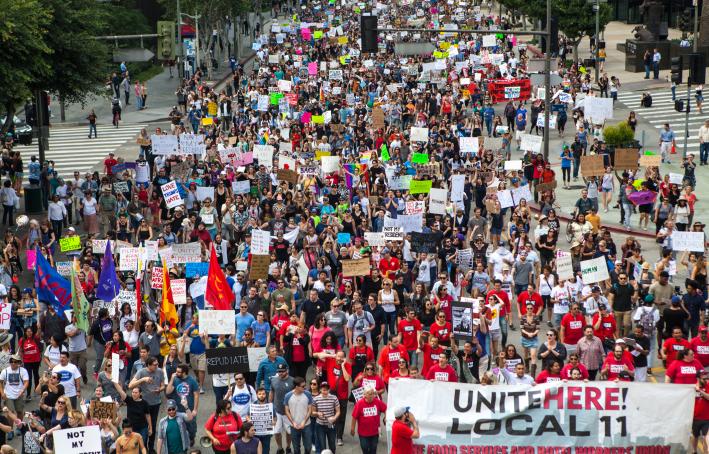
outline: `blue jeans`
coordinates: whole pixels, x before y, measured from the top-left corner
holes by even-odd
[[[623,223],[626,228],[630,228],[631,222],[632,209],[632,205],[628,202],[624,202],[623,205],[624,212],[624,216]]]
[[[700,163],[702,163],[706,164],[708,159],[709,159],[709,142],[705,142],[700,144]]]
[[[317,430],[315,430],[320,448],[316,447],[316,452],[319,453],[327,447],[329,449],[334,453],[336,450],[336,431],[334,426],[326,425],[315,424]]]
[[[674,86],[671,87],[672,99],[674,102],[676,98],[676,86],[672,85]]]
[[[501,338],[502,347],[506,346],[507,342],[508,332],[508,323],[506,318],[504,317],[500,317],[499,320],[500,324]]]
[[[580,165],[580,157],[578,158],[574,157],[573,160],[573,178],[577,178],[579,173]]]
[[[649,78],[650,74],[650,65],[646,64],[645,67],[645,77],[646,79]]]
[[[379,435],[367,437],[359,436],[360,445],[363,454],[376,454],[377,450],[378,440],[379,442]]]
[[[409,364],[412,366],[417,365],[417,354],[416,350],[407,350],[410,359]]]
[[[97,130],[96,125],[95,123],[91,124],[90,122],[89,127],[89,138],[91,138],[92,133],[92,131],[95,138],[97,137]]]
[[[383,340],[386,344],[388,342],[389,336],[396,336],[396,320],[397,316],[396,311],[392,312],[384,312],[385,323],[384,338]]]
[[[659,77],[660,67],[660,63],[658,62],[653,62],[653,77],[654,79],[658,79]]]
[[[310,418],[311,423],[306,429],[310,431],[310,435],[314,446],[317,454],[323,449],[323,444],[321,443],[317,433],[317,425],[315,416]]]
[[[311,431],[310,427],[306,427],[303,429],[296,429],[291,426],[291,433],[293,453],[296,454],[301,454],[301,439],[303,446],[305,454],[310,453],[312,446]]]
[[[223,400],[225,395],[227,394],[228,389],[227,385],[222,387],[213,387],[214,395],[215,393],[215,399],[217,403],[221,400]]]
[[[148,447],[148,427],[146,427],[137,432],[141,435],[142,439],[143,437],[143,442],[146,447]]]
[[[270,444],[272,436],[270,435],[266,435],[258,436],[257,434],[256,438],[258,438],[261,442],[262,448],[262,452],[265,453],[269,453],[270,451]]]
[[[492,119],[487,119],[485,121],[485,125],[488,133],[488,137],[492,135]]]

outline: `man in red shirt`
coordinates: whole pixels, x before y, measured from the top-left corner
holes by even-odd
[[[386,410],[387,406],[377,397],[374,389],[368,388],[364,391],[364,397],[355,403],[352,413],[350,434],[354,437],[356,428],[360,441],[360,445],[364,454],[376,454],[379,435],[379,428],[382,417]]]
[[[422,330],[422,326],[420,322],[416,317],[415,311],[410,307],[406,307],[406,317],[399,322],[398,327],[398,331],[401,335],[402,339],[402,344],[406,349],[411,361],[412,366],[417,364],[417,357],[416,352],[418,348],[420,335]]]
[[[669,369],[673,361],[675,361],[678,352],[683,351],[687,349],[691,349],[691,345],[687,340],[683,338],[682,328],[676,327],[672,331],[672,337],[666,340],[663,344],[661,351],[661,359],[664,359],[666,363],[666,368]]]
[[[413,439],[419,438],[420,434],[418,424],[413,414],[409,412],[409,407],[398,407],[394,413],[395,419],[392,425],[392,437],[391,442],[392,446],[390,454],[409,454],[413,452]]]
[[[518,315],[521,320],[526,314],[526,306],[527,302],[531,301],[534,305],[533,311],[536,317],[540,317],[544,307],[544,304],[540,294],[537,292],[535,292],[535,287],[533,283],[530,283],[528,286],[526,291],[522,292],[517,296],[518,310]]]
[[[624,357],[624,348],[621,344],[616,344],[613,351],[613,355],[609,355],[604,362],[600,374],[610,381],[618,380],[623,381],[632,381],[634,376],[634,367],[633,362],[626,357]]]
[[[392,257],[391,253],[392,252],[385,248],[383,256],[379,262],[378,267],[383,276],[393,280],[395,279],[396,272],[400,269],[400,262],[396,257]]]
[[[388,345],[382,349],[379,355],[378,363],[382,377],[388,383],[388,378],[392,371],[398,369],[398,363],[399,359],[404,358],[408,363],[409,357],[405,347],[400,344],[400,339],[399,334],[390,338]]]
[[[705,368],[709,367],[709,337],[708,333],[709,329],[705,326],[699,326],[699,335],[690,341],[691,349],[695,352],[695,357],[702,365]]]
[[[602,342],[607,339],[615,339],[616,324],[614,316],[608,312],[605,304],[599,304],[599,311],[592,317],[592,324],[594,331],[594,335],[599,338]],[[604,347],[607,352],[606,343],[604,341]]]
[[[696,396],[694,410],[692,432],[693,436],[692,440],[693,452],[697,452],[697,446],[700,436],[704,438],[704,442],[705,446],[709,446],[709,438],[707,435],[709,432],[709,376],[707,372],[700,372],[698,380],[695,386]]]
[[[439,353],[438,363],[434,364],[428,371],[426,377],[427,380],[436,381],[440,381],[456,383],[458,380],[457,374],[453,368],[448,362],[448,357],[446,352]]]
[[[425,377],[432,365],[437,363],[440,354],[444,352],[444,349],[440,346],[438,337],[434,336],[428,335],[428,342],[425,342],[423,335],[420,340],[420,348],[417,352],[421,353],[423,358],[421,367],[420,368],[422,377]]]
[[[576,351],[577,342],[583,337],[583,328],[585,324],[585,319],[579,308],[578,303],[572,304],[569,312],[563,316],[561,321],[560,340],[564,345],[568,354],[575,353]]]
[[[113,152],[110,152],[108,157],[104,161],[104,172],[108,177],[112,177],[113,176],[113,172],[112,167],[118,164],[118,162],[115,158]]]

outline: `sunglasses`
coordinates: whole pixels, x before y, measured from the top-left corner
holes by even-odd
[[[372,367],[369,367],[365,368],[365,370],[374,370],[374,368]]]

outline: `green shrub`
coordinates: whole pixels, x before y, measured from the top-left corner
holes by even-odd
[[[631,143],[635,138],[634,132],[627,123],[624,121],[614,125],[606,126],[603,131],[603,136],[606,144],[610,146],[622,146]]]

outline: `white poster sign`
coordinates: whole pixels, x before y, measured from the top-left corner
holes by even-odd
[[[387,227],[383,227],[383,232],[385,241],[398,241],[403,240],[404,236],[404,232],[402,227],[396,226],[398,227]]]
[[[526,151],[530,151],[534,153],[539,153],[541,149],[543,137],[535,135],[529,134],[521,134],[521,141],[520,148]]]
[[[429,195],[429,213],[437,214],[446,215],[446,209],[448,194],[446,189],[431,188]]]
[[[206,153],[206,146],[204,140],[204,135],[186,134],[182,134],[179,136],[180,148],[181,154],[197,154],[202,155]]]
[[[196,198],[201,202],[208,198],[213,202],[215,201],[215,188],[211,186],[198,186],[195,192]]]
[[[251,253],[255,255],[268,255],[271,238],[270,232],[262,230],[258,230],[254,229],[251,233],[252,233],[251,246]]]
[[[167,207],[169,209],[182,205],[184,203],[182,198],[177,187],[177,183],[173,180],[161,186],[162,193]]]
[[[583,284],[591,284],[603,281],[609,279],[608,267],[604,256],[603,256],[592,259],[583,261],[580,262]]]
[[[385,246],[385,240],[383,232],[365,232],[364,237],[365,241],[367,241],[370,246],[381,247]]]
[[[219,335],[217,334],[231,335],[235,334],[235,310],[203,310],[199,312],[199,326],[200,334]]]
[[[570,254],[566,255],[557,256],[556,261],[557,271],[559,279],[563,279],[565,280],[570,279],[574,276],[572,264],[572,258]]]
[[[76,454],[97,454],[102,452],[101,434],[99,425],[91,425],[54,431],[52,435],[54,446],[53,452],[69,453]]]
[[[170,282],[173,298],[175,305],[182,305],[186,304],[186,279],[171,279]]]
[[[514,203],[511,192],[510,190],[501,190],[496,193],[497,198],[500,203],[501,208],[506,208],[514,206]]]
[[[691,232],[673,231],[671,236],[672,248],[675,251],[683,251],[704,252],[705,248],[705,232]]]
[[[322,169],[323,173],[327,173],[336,172],[339,170],[340,158],[339,156],[322,156],[321,159]]]
[[[478,137],[459,137],[460,153],[470,153],[477,154],[479,147],[479,142]]]
[[[411,127],[410,136],[410,140],[413,142],[428,142],[429,130],[428,128],[416,127]]]
[[[594,124],[603,124],[606,119],[613,119],[613,98],[607,98],[587,96],[584,100],[584,116],[590,120]]]
[[[151,135],[152,153],[158,155],[174,155],[178,154],[178,137],[174,135]]]

